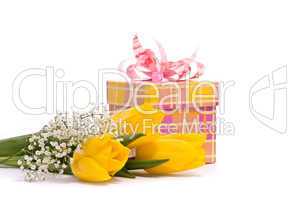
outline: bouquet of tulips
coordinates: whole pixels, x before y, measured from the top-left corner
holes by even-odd
[[[114,176],[118,176],[130,178],[135,178],[134,170],[144,170],[148,173],[153,174],[164,174],[182,171],[195,168],[204,165],[205,155],[202,146],[205,141],[205,135],[192,133],[188,134],[172,134],[168,135],[150,134],[146,135],[141,133],[123,134],[115,122],[120,117],[128,119],[133,108],[111,117],[106,114],[92,112],[88,113],[80,114],[75,113],[71,115],[63,114],[58,115],[38,132],[33,134],[28,134],[16,137],[0,140],[0,167],[17,167],[24,171],[26,181],[34,181],[45,180],[47,177],[59,174],[72,175],[83,181],[92,182],[97,182],[108,181]],[[138,120],[142,120],[142,116],[137,116]]]

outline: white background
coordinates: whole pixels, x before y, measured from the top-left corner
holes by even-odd
[[[37,130],[51,118],[54,114],[32,115],[25,114],[15,107],[12,100],[12,82],[21,71],[32,67],[41,68],[52,65],[55,69],[62,68],[66,75],[58,81],[71,81],[88,80],[97,85],[97,70],[103,68],[115,68],[121,60],[132,56],[131,45],[132,34],[136,32],[143,36],[145,44],[152,45],[153,38],[159,40],[167,50],[169,59],[175,60],[189,55],[199,46],[199,59],[207,66],[203,79],[218,81],[235,81],[235,86],[227,91],[225,101],[225,113],[220,116],[229,122],[233,122],[235,129],[234,136],[217,136],[217,165],[207,166],[189,172],[163,177],[142,177],[132,180],[117,178],[114,181],[102,184],[86,184],[69,177],[55,179],[39,183],[25,183],[19,170],[0,169],[0,183],[1,199],[15,198],[38,199],[112,199],[116,198],[145,199],[163,198],[172,199],[250,199],[254,198],[281,199],[298,199],[298,130],[295,126],[296,112],[298,112],[297,94],[298,84],[298,34],[298,6],[295,1],[188,1],[141,1],[65,1],[59,0],[45,1],[37,0],[17,1],[0,1],[0,86],[1,96],[0,105],[1,115],[0,138],[10,137]],[[249,108],[249,90],[253,83],[274,70],[286,64],[288,69],[288,122],[287,133],[280,134],[259,123],[251,114]],[[27,104],[38,106],[45,100],[44,82],[38,78],[24,83],[22,94]],[[259,109],[272,110],[272,104],[266,96],[258,99]],[[83,90],[75,98],[80,103],[87,102]]]

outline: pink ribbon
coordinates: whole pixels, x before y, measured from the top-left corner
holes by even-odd
[[[178,81],[196,78],[203,74],[203,65],[195,60],[196,55],[195,52],[191,58],[186,58],[176,61],[177,62],[168,61],[166,55],[165,51],[158,41],[157,43],[160,53],[161,58],[159,61],[151,49],[144,49],[141,44],[137,35],[135,35],[133,39],[133,49],[136,59],[136,63],[128,66],[126,70],[127,75],[133,80],[151,81],[155,83],[163,82],[168,81]]]

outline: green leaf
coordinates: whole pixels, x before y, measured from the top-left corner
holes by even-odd
[[[135,178],[135,175],[131,174],[126,168],[123,168],[115,174],[115,176],[129,178]]]
[[[31,134],[27,135],[24,135],[16,137],[0,140],[0,157],[7,157],[17,155],[19,155],[23,148],[25,148],[28,144],[29,143],[28,140],[31,135]]]
[[[125,166],[128,170],[142,169],[146,169],[158,166],[170,160],[168,159],[164,159],[160,160],[128,160]]]
[[[12,157],[0,157],[0,166],[7,166],[16,168],[20,168],[19,167],[17,163],[19,159],[21,159],[22,156],[14,156]]]
[[[64,175],[73,175],[73,173],[70,167],[68,166],[64,171]]]
[[[126,146],[135,140],[143,136],[146,136],[142,133],[138,133],[131,135],[127,135],[121,136],[122,140],[121,143],[125,146]]]

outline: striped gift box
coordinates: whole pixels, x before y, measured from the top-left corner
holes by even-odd
[[[109,111],[113,114],[124,108],[129,108],[136,105],[147,104],[152,104],[165,111],[165,116],[162,120],[159,126],[158,134],[186,133],[190,132],[205,133],[207,138],[204,148],[206,152],[206,164],[215,163],[216,159],[216,108],[218,104],[218,84],[214,82],[200,82],[187,80],[187,81],[155,84],[149,83],[144,85],[144,82],[135,82],[131,84],[126,82],[110,81],[107,82],[107,101],[109,105]]]

